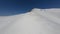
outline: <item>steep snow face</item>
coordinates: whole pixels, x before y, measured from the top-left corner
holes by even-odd
[[[37,8],[32,9],[31,12],[25,13],[26,14],[14,15],[14,16],[6,16],[6,17],[5,16],[4,17],[0,17],[1,20],[0,21],[1,23],[5,23],[5,24],[3,24],[3,26],[1,26],[1,28],[0,28],[0,34],[60,34],[60,18],[59,17],[60,16],[59,13],[60,13],[60,9],[37,9]],[[2,22],[1,21],[2,21]]]

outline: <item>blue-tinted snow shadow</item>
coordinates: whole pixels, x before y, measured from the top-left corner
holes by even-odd
[[[15,15],[28,12],[33,8],[48,9],[53,8],[60,8],[60,0],[0,0],[0,16],[8,16]]]

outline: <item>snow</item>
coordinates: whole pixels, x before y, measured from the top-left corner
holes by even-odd
[[[48,9],[41,9],[35,8],[30,11],[32,12],[26,12],[28,13],[21,14],[10,16],[0,16],[0,34],[60,34],[60,14],[59,16],[60,12],[60,9],[54,9],[56,8]]]

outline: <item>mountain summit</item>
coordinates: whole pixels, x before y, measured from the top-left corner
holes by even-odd
[[[60,9],[39,9],[35,8],[33,9],[29,12],[22,14],[20,14],[12,16],[3,16],[5,17],[1,16],[0,19],[0,23],[4,23],[1,25],[0,26],[2,26],[0,29],[0,34],[60,34],[60,14],[59,16],[60,12]],[[3,22],[1,22],[2,19]],[[8,23],[8,24],[7,25],[7,23]],[[5,24],[5,25],[4,26],[4,24]]]

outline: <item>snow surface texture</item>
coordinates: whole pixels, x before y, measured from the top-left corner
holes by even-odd
[[[31,12],[24,13],[26,14],[22,14],[11,16],[0,16],[0,34],[60,34],[60,9],[40,9],[34,8],[34,10],[33,8]]]

